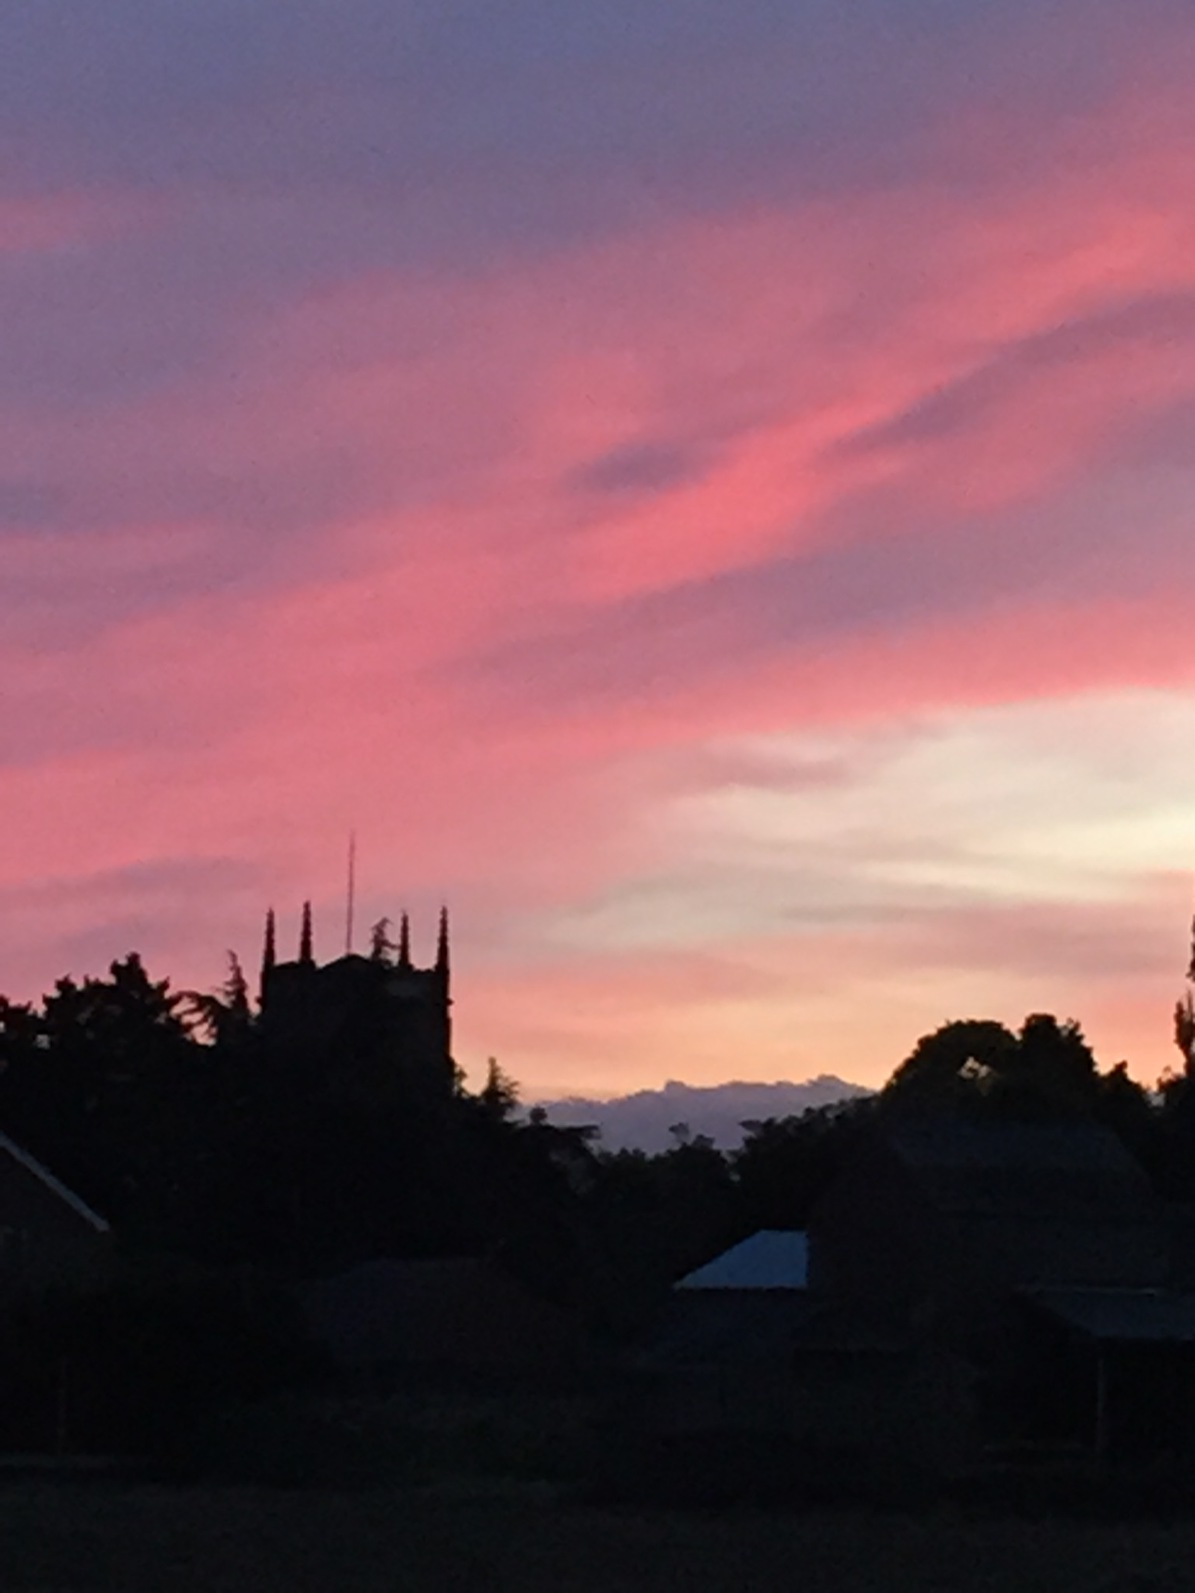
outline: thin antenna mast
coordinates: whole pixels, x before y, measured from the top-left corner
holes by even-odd
[[[356,873],[356,834],[354,829],[350,834],[348,848],[346,922],[346,939],[345,943],[346,955],[352,952],[354,928]]]

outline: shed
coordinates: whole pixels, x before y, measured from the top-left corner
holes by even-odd
[[[1056,1289],[1026,1291],[1023,1297],[1037,1323],[1046,1385],[1039,1394],[1038,1407],[1050,1405],[1068,1421],[1071,1434],[1102,1458],[1169,1453],[1189,1459],[1195,1455],[1195,1294],[1161,1289]]]

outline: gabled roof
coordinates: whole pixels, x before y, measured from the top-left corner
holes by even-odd
[[[807,1286],[808,1264],[808,1244],[805,1232],[785,1230],[761,1230],[681,1279],[675,1287],[687,1290],[802,1290]]]
[[[110,1225],[77,1195],[58,1179],[33,1156],[5,1135],[0,1134],[0,1149],[30,1173],[98,1233],[107,1233]]]
[[[1155,1207],[1148,1177],[1113,1133],[1095,1124],[974,1123],[937,1120],[897,1124],[886,1137],[897,1156],[940,1210],[961,1214],[1090,1220],[1143,1215]]]
[[[1027,1298],[1057,1321],[1086,1338],[1100,1342],[1174,1344],[1195,1344],[1195,1294],[1153,1289],[1046,1289],[1027,1292]]]

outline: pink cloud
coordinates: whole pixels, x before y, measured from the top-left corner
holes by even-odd
[[[0,256],[37,255],[83,245],[116,235],[131,223],[134,209],[127,203],[106,202],[82,193],[0,197]]]
[[[29,516],[26,476],[52,482],[51,532],[19,524],[3,545],[21,605],[0,643],[0,667],[15,706],[0,784],[0,889],[15,892],[27,927],[12,931],[9,966],[31,983],[59,972],[61,901],[97,925],[144,926],[150,957],[170,955],[186,983],[217,976],[223,941],[257,933],[252,895],[338,902],[343,836],[355,824],[372,869],[370,910],[449,895],[500,943],[522,921],[648,866],[673,840],[659,835],[660,753],[757,733],[1122,685],[1191,683],[1181,538],[1158,512],[1148,471],[1120,486],[1137,542],[1118,541],[1093,518],[1117,440],[1141,418],[1195,400],[1195,230],[1185,198],[1195,176],[1195,126],[1171,87],[1162,105],[1139,92],[1061,133],[1046,117],[997,191],[909,179],[903,189],[665,213],[605,238],[461,273],[376,268],[252,311],[208,362],[79,413],[21,407],[0,442],[0,472]],[[855,958],[902,976],[938,955],[884,928],[869,938],[745,944],[717,962],[664,958],[632,970],[600,961],[561,971],[534,945],[499,976],[482,966],[460,995],[470,1055],[512,1047],[512,1069],[588,1086],[662,1076],[833,1069],[872,1079],[888,1018],[851,1019]],[[9,213],[22,249],[55,247],[80,224],[71,209]],[[180,889],[206,903],[187,925],[137,867],[181,858],[195,871]],[[963,164],[1003,128],[988,115],[939,130]],[[987,988],[960,932],[943,944],[960,1001]],[[1137,996],[1122,991],[1109,1033],[1143,1035]],[[1096,975],[1081,969],[1064,988],[1100,1004]],[[784,1049],[812,1010],[816,1043]],[[1013,1001],[1029,975],[1013,969],[998,987]],[[929,998],[908,999],[908,1024],[926,1021]],[[782,956],[802,965],[791,986],[777,969]],[[66,880],[101,882],[64,898]],[[1117,566],[1140,547],[1131,581]]]

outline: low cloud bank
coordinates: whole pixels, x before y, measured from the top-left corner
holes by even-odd
[[[686,1135],[708,1135],[722,1150],[736,1147],[743,1139],[745,1123],[800,1114],[805,1111],[872,1092],[829,1074],[803,1082],[756,1083],[735,1081],[705,1088],[671,1080],[658,1090],[646,1090],[606,1100],[573,1097],[536,1103],[547,1111],[550,1121],[561,1126],[594,1126],[600,1131],[600,1146],[606,1150],[637,1149],[654,1152],[668,1148]]]

